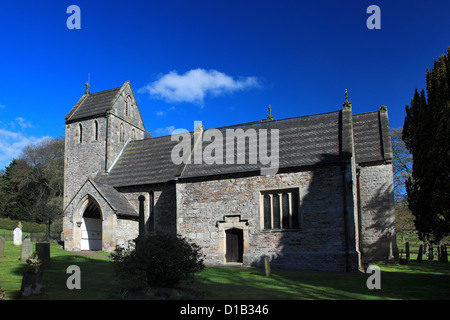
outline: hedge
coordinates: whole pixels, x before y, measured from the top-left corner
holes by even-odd
[[[45,233],[48,227],[44,224],[40,224],[33,222],[31,222],[21,221],[22,227],[22,232],[29,233]],[[0,229],[13,230],[17,227],[19,220],[12,220],[8,218],[0,218]]]

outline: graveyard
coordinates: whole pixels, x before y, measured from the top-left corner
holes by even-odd
[[[183,280],[175,292],[179,292],[168,299],[217,300],[395,300],[448,300],[450,296],[450,263],[424,260],[419,262],[414,258],[407,264],[386,264],[380,261],[381,277],[380,289],[368,289],[367,282],[369,275],[363,272],[345,273],[309,272],[273,269],[267,275],[264,269],[245,268],[208,267],[188,280]],[[149,300],[165,299],[169,297],[151,294],[147,288],[141,288],[136,284],[124,283],[115,276],[109,255],[105,253],[92,256],[74,254],[63,250],[58,243],[50,243],[48,247],[50,258],[42,272],[42,286],[39,294],[24,297],[21,289],[23,279],[28,267],[24,254],[24,244],[33,252],[39,251],[40,241],[30,241],[25,238],[21,245],[14,244],[13,239],[0,240],[0,273],[1,299],[10,300]],[[81,285],[79,289],[69,289],[67,282],[71,275],[67,268],[74,265],[79,266]]]

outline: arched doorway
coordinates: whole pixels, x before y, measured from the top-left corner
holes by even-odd
[[[81,231],[81,250],[102,250],[102,218],[100,209],[97,203],[89,197],[87,206],[86,206],[82,216]]]
[[[232,228],[225,231],[226,235],[226,262],[238,262],[243,263],[243,229]]]

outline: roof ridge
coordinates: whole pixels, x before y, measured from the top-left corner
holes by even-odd
[[[121,89],[123,87],[121,86],[119,87],[113,88],[101,91],[96,92],[94,93],[90,93],[89,96],[96,95],[96,94],[105,93],[115,90]]]

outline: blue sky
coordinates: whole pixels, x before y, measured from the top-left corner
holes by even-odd
[[[127,79],[131,82],[146,128],[155,136],[169,134],[172,129],[193,129],[194,121],[202,121],[205,128],[210,128],[267,118],[269,103],[275,119],[279,119],[340,110],[346,88],[355,114],[376,110],[382,105],[388,106],[391,128],[403,126],[405,104],[409,103],[415,88],[425,88],[425,72],[439,56],[447,52],[450,41],[450,1],[291,1],[281,0],[135,1],[44,1],[1,1],[0,7],[0,169],[9,164],[25,145],[38,142],[45,137],[57,137],[64,134],[64,118],[84,92],[89,72],[92,93],[121,86]],[[370,15],[365,11],[373,3],[381,9],[381,29],[369,30],[365,24]],[[80,7],[81,29],[67,29],[66,21],[71,15],[66,12],[70,4]]]

